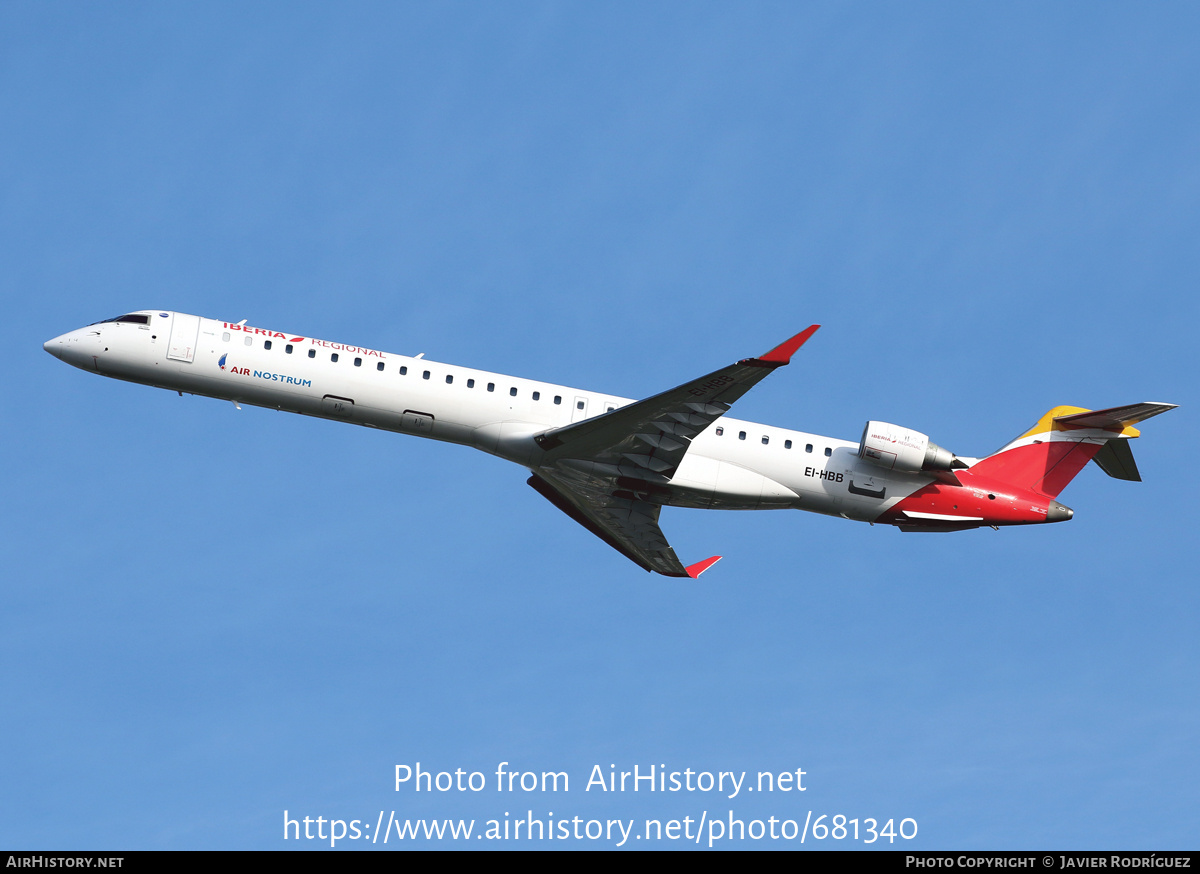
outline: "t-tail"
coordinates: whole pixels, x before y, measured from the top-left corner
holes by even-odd
[[[1142,481],[1128,440],[1141,435],[1135,424],[1175,408],[1173,404],[1147,402],[1095,411],[1069,406],[1054,407],[1043,416],[1035,426],[994,454],[971,466],[972,475],[985,476],[1055,499],[1089,461],[1094,461],[1108,475],[1122,480]]]
[[[1110,477],[1141,481],[1128,441],[1140,435],[1134,424],[1174,408],[1171,404],[1143,403],[1091,412],[1077,407],[1061,406],[1048,411],[1035,426],[992,455],[970,465],[968,469],[934,470],[936,480],[902,499],[876,520],[897,525],[901,531],[932,532],[1068,521],[1074,512],[1055,499],[1089,461],[1095,461]]]

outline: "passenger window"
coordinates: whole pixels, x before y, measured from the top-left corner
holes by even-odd
[[[308,356],[310,359],[315,358],[316,354],[316,350],[314,349],[309,349],[308,352]]]
[[[764,434],[761,441],[763,445],[768,445],[769,441],[769,437],[765,435]]]
[[[474,388],[475,382],[476,381],[472,378],[467,379],[467,387],[470,388]]]
[[[495,384],[493,383],[488,383],[487,387],[487,391],[489,392],[493,392],[495,388]]]
[[[813,450],[813,445],[811,444],[806,444],[805,451],[810,454]]]
[[[553,404],[560,405],[562,401],[562,397],[560,396],[555,396],[553,400]]]
[[[516,387],[512,387],[511,389],[510,387],[510,396],[514,397],[517,396],[517,389]]]
[[[362,361],[361,357],[355,357],[354,362],[353,362],[355,367],[360,367],[362,363]]]
[[[824,451],[824,455],[827,457],[831,457],[832,451],[831,447],[826,447]]]
[[[576,405],[578,410],[584,410],[585,406],[585,402],[581,400],[579,400]]]
[[[429,380],[431,376],[431,372],[427,370],[422,373],[422,378],[426,380]]]
[[[400,375],[406,375],[408,371],[407,366],[400,366],[399,371]]]
[[[265,340],[263,346],[264,350],[270,350],[272,347],[272,340]]]
[[[222,341],[228,343],[230,340],[230,333],[225,331],[222,335]]]
[[[285,347],[285,353],[288,354],[292,354],[293,350],[293,346],[291,344],[287,344]]]
[[[789,438],[789,440],[785,440],[785,441],[784,445],[785,449],[791,449],[792,447],[792,442]]]
[[[247,334],[244,339],[244,345],[248,347],[252,346],[253,338]]]
[[[607,405],[606,408],[606,412],[611,412],[616,408],[612,405]]]
[[[716,427],[715,432],[716,436],[723,436],[723,427]]]
[[[339,359],[339,356],[336,352],[331,354],[330,359],[332,363],[337,363]]]
[[[532,394],[532,398],[535,402],[536,401],[540,400],[540,392],[535,390]]]
[[[746,438],[746,432],[744,431],[740,431],[738,436],[740,441],[741,440],[745,440]]]
[[[453,382],[453,376],[451,375],[447,375],[445,379],[446,384],[452,384]]]
[[[377,363],[377,371],[382,372],[384,371],[385,367],[385,363],[381,361]]]

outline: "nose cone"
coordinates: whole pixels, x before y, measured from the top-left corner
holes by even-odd
[[[1047,522],[1057,522],[1070,520],[1073,516],[1073,510],[1055,501],[1051,501],[1048,508],[1046,519]]]
[[[100,370],[97,355],[101,352],[103,345],[100,331],[93,328],[86,328],[66,333],[45,342],[43,347],[48,353],[70,365],[88,370]]]
[[[44,350],[58,359],[63,360],[64,356],[64,340],[66,335],[61,335],[45,342],[43,345]]]

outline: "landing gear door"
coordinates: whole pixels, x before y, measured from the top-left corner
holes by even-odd
[[[199,316],[173,313],[168,347],[167,359],[191,363],[194,359],[200,321]]]
[[[861,468],[856,470],[851,468],[844,471],[848,494],[864,498],[878,500],[884,500],[887,498],[885,484],[882,480],[877,480],[870,472],[864,472]]]
[[[353,415],[355,401],[352,399],[327,394],[322,397],[322,410],[325,415],[331,415],[339,418],[348,419]]]
[[[401,425],[404,430],[413,433],[428,435],[432,434],[434,422],[434,417],[430,414],[412,410],[405,410],[401,419]]]

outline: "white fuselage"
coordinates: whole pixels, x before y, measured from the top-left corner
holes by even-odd
[[[82,328],[46,342],[45,349],[70,364],[103,375],[187,393],[314,416],[471,446],[535,470],[543,453],[533,439],[538,434],[627,405],[632,400],[603,393],[456,366],[413,357],[165,311],[139,311],[147,322],[109,321]],[[859,444],[722,416],[696,437],[669,485],[668,505],[726,509],[795,508],[871,522],[895,503],[932,479],[910,474],[895,475],[857,458]]]

